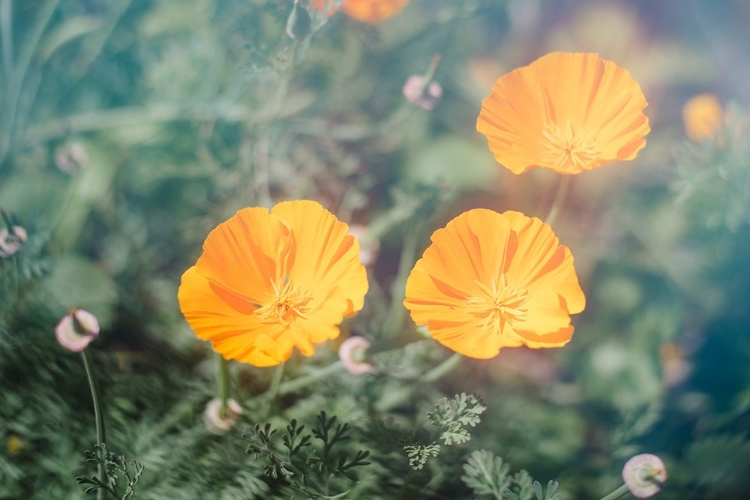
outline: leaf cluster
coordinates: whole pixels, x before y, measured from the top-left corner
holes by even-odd
[[[490,451],[484,450],[473,451],[463,468],[465,473],[460,479],[478,495],[483,496],[491,496],[497,500],[532,500],[535,496],[537,500],[562,500],[562,495],[556,492],[559,485],[556,481],[549,481],[545,494],[542,486],[538,481],[534,481],[527,471],[522,470],[510,476],[510,465]]]
[[[286,431],[281,438],[281,447],[279,447],[276,430],[269,422],[262,426],[258,424],[245,430],[242,438],[250,442],[246,452],[265,462],[264,471],[265,475],[275,480],[280,480],[296,491],[312,499],[338,498],[349,490],[334,494],[330,492],[333,483],[351,485],[359,482],[359,478],[354,469],[371,464],[366,460],[371,452],[359,449],[354,452],[343,445],[350,440],[351,425],[339,422],[337,416],[330,416],[323,410],[318,415],[316,424],[309,433],[305,431],[305,425],[299,425],[295,418],[286,427]]]
[[[77,476],[76,480],[79,484],[88,485],[85,491],[86,495],[101,489],[108,492],[114,498],[121,500],[127,500],[135,495],[135,485],[139,482],[144,470],[144,465],[134,460],[127,461],[124,455],[116,455],[108,449],[105,443],[95,446],[93,451],[86,450],[86,462],[93,462],[104,467],[106,472],[105,477],[93,476]]]
[[[452,399],[442,398],[427,415],[430,422],[436,429],[427,443],[414,443],[404,446],[404,450],[407,454],[411,468],[415,470],[422,469],[430,457],[437,457],[440,453],[440,441],[447,446],[465,443],[471,439],[471,435],[466,427],[475,427],[480,421],[480,416],[487,408],[476,395],[462,393],[457,395]]]

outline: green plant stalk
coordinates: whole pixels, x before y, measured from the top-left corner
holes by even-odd
[[[391,288],[391,295],[392,299],[385,325],[386,332],[400,332],[405,314],[405,309],[403,305],[403,301],[405,297],[405,290],[406,282],[416,260],[416,256],[421,232],[419,227],[416,227],[407,233],[402,249],[399,261],[399,265],[396,277]]]
[[[615,500],[621,498],[629,492],[629,490],[626,484],[624,484],[612,492],[601,499],[602,500]]]
[[[462,354],[455,353],[450,357],[448,358],[440,364],[426,373],[421,377],[421,381],[426,382],[433,382],[438,380],[449,373],[458,366],[463,358]]]
[[[544,218],[544,222],[549,225],[552,226],[564,204],[570,185],[572,176],[568,175],[562,175],[554,201],[547,216]]]
[[[230,395],[230,383],[229,362],[219,354],[217,352],[219,393],[221,401],[220,415],[225,418],[228,414],[228,402]]]
[[[93,362],[90,353],[85,348],[81,354],[92,396],[95,418],[97,438],[97,444],[100,448],[106,444],[106,436],[104,419],[101,402],[93,368]],[[105,464],[100,461],[97,464],[97,472],[99,478],[103,484],[109,484]],[[104,500],[104,496],[105,490],[100,487],[97,491],[97,500]]]
[[[267,405],[265,415],[268,416],[273,405],[280,392],[281,384],[285,363],[280,363],[274,370],[269,388],[263,395],[266,400],[265,403]]]

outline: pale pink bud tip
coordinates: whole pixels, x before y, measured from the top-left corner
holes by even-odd
[[[55,329],[56,338],[63,347],[73,352],[82,352],[94,339],[99,334],[100,328],[98,320],[92,313],[81,309],[72,309],[71,312],[60,320]]]
[[[226,411],[222,415],[222,399],[217,397],[210,400],[205,409],[203,415],[205,425],[210,432],[216,434],[223,434],[230,430],[235,424],[238,417],[243,414],[243,409],[234,399],[228,399]]]
[[[360,248],[360,262],[365,266],[371,266],[376,260],[379,252],[380,244],[377,239],[372,239],[367,236],[367,229],[364,225],[354,225],[350,226],[349,233],[359,242]]]
[[[55,164],[60,170],[70,175],[71,175],[88,166],[89,162],[89,157],[87,151],[81,143],[73,142],[57,150],[55,156]]]
[[[367,350],[371,345],[369,341],[363,337],[357,336],[352,336],[345,340],[341,345],[338,352],[340,358],[345,368],[350,374],[357,375],[367,373],[372,371],[372,365],[366,361],[367,357]]]
[[[9,232],[8,228],[4,227],[0,229],[0,257],[9,257],[17,252],[27,240],[27,232],[23,227],[15,225],[12,228],[12,234]]]
[[[641,454],[635,456],[628,460],[624,466],[622,473],[623,480],[634,497],[645,498],[653,496],[660,491],[662,484],[666,481],[667,477],[666,469],[663,462],[659,457],[651,454]]]
[[[442,87],[436,82],[431,82],[425,87],[425,78],[420,75],[412,75],[406,81],[402,90],[404,96],[407,101],[420,107],[426,110],[431,110],[442,95]]]

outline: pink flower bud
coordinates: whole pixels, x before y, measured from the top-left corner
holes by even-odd
[[[367,373],[372,371],[372,365],[366,361],[367,357],[367,350],[371,345],[369,341],[363,337],[357,336],[352,336],[345,340],[341,345],[338,352],[340,358],[345,368],[350,374],[357,375]]]
[[[228,432],[235,424],[238,417],[243,414],[243,408],[233,399],[227,399],[227,405],[226,412],[222,415],[222,399],[217,397],[209,401],[204,411],[203,416],[204,422],[207,428],[211,433],[219,435]]]
[[[15,225],[12,228],[12,235],[6,227],[0,228],[0,257],[6,258],[16,253],[27,240],[27,232],[23,227]]]
[[[62,318],[55,328],[56,337],[59,343],[65,348],[73,352],[82,352],[94,339],[99,334],[100,328],[98,320],[92,313],[81,309],[73,308],[70,313]]]
[[[406,81],[402,90],[403,94],[407,101],[420,107],[426,110],[431,110],[442,95],[442,87],[436,82],[431,82],[425,86],[425,78],[420,75],[412,75]]]
[[[378,240],[367,237],[367,228],[362,225],[355,224],[349,227],[349,233],[357,239],[360,245],[360,261],[365,266],[371,266],[376,260],[378,255],[380,244]]]
[[[667,477],[666,469],[661,459],[655,455],[649,454],[641,454],[635,456],[628,460],[624,466],[622,473],[623,480],[634,497],[640,498],[646,498],[655,495],[661,488],[662,484],[666,481]]]
[[[55,164],[60,170],[70,175],[71,175],[84,168],[89,165],[89,156],[86,150],[82,144],[77,142],[73,142],[58,149],[55,154]]]

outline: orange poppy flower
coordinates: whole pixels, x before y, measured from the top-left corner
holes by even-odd
[[[571,338],[573,333],[569,315],[581,312],[586,304],[573,265],[573,258],[568,248],[561,245],[549,226],[537,218],[530,218],[518,212],[510,211],[501,214],[487,209],[475,209],[461,214],[431,236],[432,243],[417,262],[407,280],[405,304],[416,324],[426,326],[432,337],[445,346],[463,355],[482,359],[494,357],[501,348],[525,345],[532,348],[564,346]]]
[[[341,8],[347,16],[365,23],[372,24],[376,24],[400,13],[410,0],[344,0]],[[309,8],[327,12],[328,16],[334,13],[339,9],[328,7],[333,3],[332,0],[312,0]]]
[[[693,140],[697,142],[717,137],[720,135],[722,124],[724,120],[724,111],[720,102],[716,96],[712,94],[699,94],[688,100],[684,105],[682,111],[683,118],[686,135]]]
[[[595,54],[555,52],[545,55],[527,66],[514,70],[497,80],[489,96],[483,101],[476,129],[487,137],[490,149],[498,162],[518,175],[534,168],[546,168],[562,174],[576,174],[616,160],[632,160],[645,145],[645,137],[650,130],[648,118],[642,112],[647,103],[640,88],[627,71]]]
[[[359,246],[355,238],[348,234],[348,226],[313,200],[278,203],[270,212],[264,208],[244,208],[210,232],[203,246],[204,251],[197,263],[183,274],[178,294],[181,311],[199,338],[210,341],[214,349],[224,357],[259,366],[273,366],[286,361],[296,346],[306,357],[314,354],[314,345],[339,336],[338,326],[345,317],[352,316],[362,308],[368,285],[365,268],[359,261]]]

